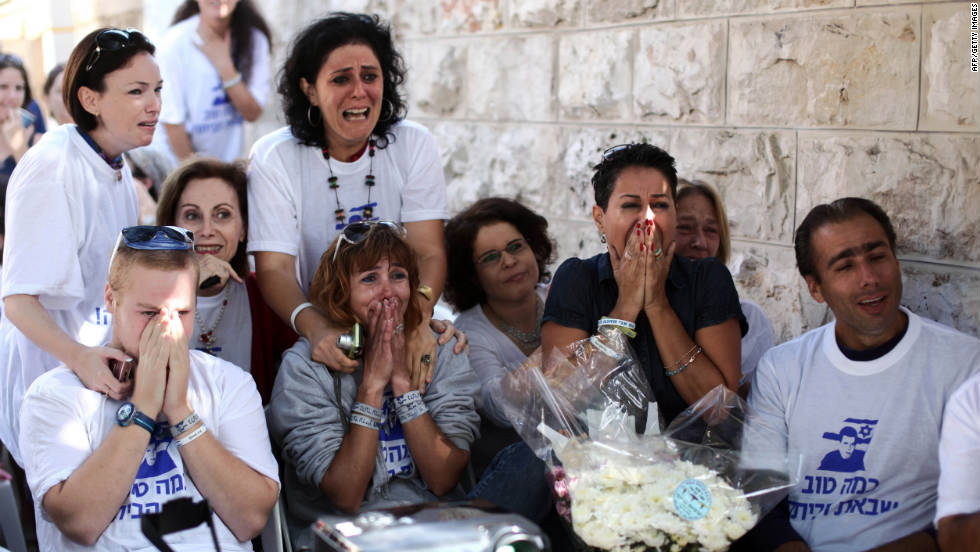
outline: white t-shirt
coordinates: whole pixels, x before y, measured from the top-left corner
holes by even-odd
[[[160,122],[175,125],[183,124],[189,136],[194,151],[229,162],[244,155],[244,120],[223,89],[221,76],[196,44],[201,44],[201,39],[197,32],[200,16],[195,15],[172,26],[167,32],[157,49],[161,73],[164,82],[161,94]],[[270,88],[270,47],[266,36],[259,30],[253,29],[251,75],[247,83],[250,92],[260,106],[265,106]],[[157,126],[152,147],[168,154],[176,164],[176,159],[169,144],[163,124]]]
[[[113,170],[85,141],[73,125],[64,125],[45,134],[38,144],[29,149],[13,173],[7,194],[3,281],[3,295],[25,294],[37,296],[57,325],[72,338],[87,346],[99,346],[108,340],[111,318],[104,308],[104,294],[111,254],[121,229],[138,223],[138,208],[130,169],[125,165],[121,171]],[[0,438],[18,461],[20,457],[17,439],[17,413],[26,389],[39,375],[61,363],[34,344],[3,315],[0,331]]]
[[[214,347],[215,355],[250,372],[251,368],[252,322],[247,289],[246,285],[229,279],[224,290],[214,296],[207,297],[199,296],[197,300],[197,310],[198,314],[195,318],[193,334],[190,340],[190,347],[203,351],[204,345],[200,338],[201,333],[200,320],[210,329],[214,329],[216,340]],[[218,318],[227,293],[228,304],[218,323]]]
[[[760,306],[751,300],[741,298],[740,302],[741,308],[748,324],[748,331],[742,339],[741,346],[741,360],[742,379],[740,383],[751,380],[751,376],[763,354],[775,345],[775,334],[773,326]]]
[[[364,179],[371,167],[371,157],[366,153],[353,162],[347,163],[331,158],[329,167],[319,148],[301,145],[287,126],[260,139],[250,153],[248,199],[250,206],[248,252],[265,251],[285,253],[297,257],[300,286],[306,293],[323,253],[333,242],[343,226],[334,217],[338,202],[328,184],[331,168],[339,183],[339,203],[347,216],[346,223],[361,220],[364,208],[371,205],[374,218],[405,223],[448,218],[448,213],[444,175],[434,139],[427,129],[411,121],[402,121],[392,128],[395,137],[385,149],[378,148],[373,159],[373,172],[376,184],[370,193]]]
[[[23,434],[31,436],[22,440],[26,475],[34,499],[39,547],[43,550],[74,551],[89,550],[156,550],[140,532],[141,514],[158,512],[163,503],[186,496],[199,501],[203,498],[187,473],[178,448],[168,431],[162,439],[151,439],[129,495],[94,547],[81,546],[65,538],[43,508],[43,498],[51,488],[69,477],[99,446],[116,424],[115,413],[122,403],[85,388],[77,377],[65,367],[59,367],[38,378],[29,390],[23,405],[21,427]],[[197,351],[191,351],[188,401],[213,436],[230,452],[258,472],[278,482],[278,465],[272,454],[261,400],[254,382],[249,374],[224,361]],[[213,550],[210,532],[205,524],[195,528],[167,535],[166,540],[176,550]],[[239,542],[218,516],[213,516],[222,550],[251,550],[251,542]]]
[[[980,512],[980,374],[975,374],[962,385],[950,398],[945,411],[939,449],[940,474],[935,522],[947,516]]]
[[[778,450],[803,453],[800,483],[789,492],[790,522],[814,552],[866,550],[927,528],[934,517],[939,476],[938,447],[944,406],[955,389],[975,372],[980,361],[980,340],[902,309],[909,316],[906,334],[892,350],[878,359],[864,362],[850,360],[841,353],[834,334],[833,322],[768,351],[760,360],[751,388],[749,427],[758,422],[780,430],[789,437],[781,443],[771,437],[765,445]],[[744,445],[750,455],[764,444],[753,442],[749,432]]]

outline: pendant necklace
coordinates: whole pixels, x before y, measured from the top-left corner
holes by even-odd
[[[525,332],[508,324],[487,304],[488,309],[493,316],[495,325],[506,335],[513,340],[522,348],[536,349],[541,343],[541,325],[543,316],[544,306],[543,302],[540,297],[535,294],[536,302],[536,322],[535,329],[531,332]]]
[[[342,226],[347,225],[345,210],[341,204],[339,198],[339,188],[338,177],[333,173],[328,150],[324,148],[320,151],[326,161],[330,175],[328,179],[329,188],[334,191],[336,204],[335,214],[337,222]],[[365,185],[368,189],[367,201],[363,213],[363,218],[367,220],[371,219],[373,215],[373,210],[371,206],[371,191],[375,184],[375,178],[373,174],[373,163],[375,155],[376,142],[373,138],[368,141],[368,153],[370,160],[369,171],[365,178]]]
[[[220,350],[220,348],[216,348],[217,339],[214,332],[215,332],[223,317],[228,303],[228,297],[231,286],[230,282],[226,282],[224,296],[217,319],[212,327],[208,329],[200,315],[199,311],[195,310],[195,317],[201,331],[198,337],[203,347],[203,351],[213,356],[217,356],[215,349]]]

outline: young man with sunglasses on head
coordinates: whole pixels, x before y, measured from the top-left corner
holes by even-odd
[[[803,459],[799,483],[789,492],[788,500],[769,515],[745,539],[749,550],[805,551],[900,550],[938,550],[932,523],[936,508],[940,468],[938,450],[944,407],[956,388],[979,369],[980,340],[917,315],[900,306],[903,278],[895,250],[896,234],[886,213],[872,201],[860,198],[845,198],[813,208],[795,232],[796,263],[815,301],[828,304],[836,320],[768,351],[759,362],[749,398],[752,414],[747,425],[745,459],[760,458],[756,453],[770,446],[780,455],[802,453]],[[776,429],[785,437],[783,441],[752,439],[756,423]]]
[[[124,400],[114,400],[88,388],[64,365],[38,377],[28,391],[21,410],[21,444],[28,481],[34,496],[38,525],[38,539],[41,550],[131,550],[150,546],[140,529],[140,516],[160,511],[163,504],[177,498],[207,499],[221,523],[215,523],[222,550],[251,550],[249,540],[261,531],[278,496],[278,466],[271,452],[263,410],[255,384],[248,373],[229,363],[188,347],[188,334],[193,328],[198,272],[191,233],[178,227],[125,227],[114,252],[105,293],[106,307],[114,316],[110,345],[128,354],[134,362],[117,366],[116,373],[132,390]],[[202,525],[169,538],[174,550],[194,550],[212,546],[210,531]]]

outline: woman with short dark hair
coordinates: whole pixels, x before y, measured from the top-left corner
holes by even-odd
[[[26,109],[32,100],[32,96],[27,73],[22,60],[13,54],[0,54],[0,193],[4,190],[9,179],[16,165],[30,147],[36,143],[43,131],[38,131],[34,115]]]
[[[442,221],[448,217],[445,183],[440,159],[432,136],[425,127],[404,119],[405,103],[399,88],[405,77],[404,63],[394,46],[389,28],[376,16],[335,12],[302,29],[291,44],[278,86],[287,126],[260,139],[252,150],[249,171],[249,203],[254,206],[250,217],[249,252],[254,253],[259,284],[269,305],[311,343],[313,359],[348,373],[355,365],[335,344],[341,328],[330,325],[327,318],[310,305],[308,292],[321,255],[347,225],[362,220],[386,219],[404,224],[408,242],[419,257],[423,323],[408,342],[413,374],[431,370],[437,344],[428,330],[434,304],[442,291],[446,270]]]
[[[127,360],[124,352],[104,346],[112,320],[104,308],[107,268],[120,228],[137,224],[138,210],[131,172],[121,155],[130,149],[147,145],[152,139],[160,108],[161,75],[153,56],[155,48],[139,31],[102,28],[87,34],[72,51],[65,70],[64,100],[76,123],[49,131],[23,157],[12,175],[8,191],[3,283],[4,318],[0,326],[0,340],[5,350],[5,362],[0,362],[0,388],[3,392],[0,437],[18,459],[17,425],[18,408],[27,388],[37,376],[63,362],[88,388],[121,400],[128,388],[113,376],[108,363]]]

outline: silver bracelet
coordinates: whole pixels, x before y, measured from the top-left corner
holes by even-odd
[[[350,423],[371,429],[377,431],[380,429],[380,421],[371,418],[359,413],[352,412],[350,419]]]
[[[241,82],[243,79],[243,75],[239,72],[237,72],[236,75],[227,81],[222,82],[222,89],[227,90]]]
[[[301,311],[307,308],[313,307],[313,304],[309,302],[303,302],[294,308],[290,316],[290,325],[294,332],[299,333],[295,325],[296,318]]]
[[[187,431],[200,421],[200,417],[196,412],[192,411],[192,413],[188,416],[171,427],[170,431],[173,437],[175,437]]]
[[[200,426],[186,437],[175,441],[178,448],[185,446],[199,437],[204,434],[207,430],[205,425],[201,424]]]
[[[382,418],[382,409],[374,407],[361,402],[355,402],[351,408],[351,412],[363,415],[374,419],[380,422]]]

